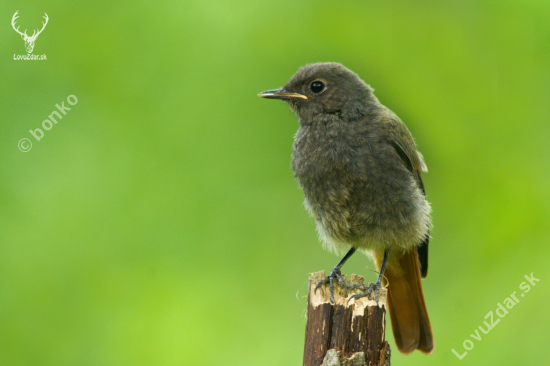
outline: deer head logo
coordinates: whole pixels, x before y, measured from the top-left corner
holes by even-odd
[[[13,17],[11,23],[14,30],[21,35],[22,38],[25,42],[25,46],[28,53],[32,53],[35,43],[35,41],[39,34],[43,31],[47,24],[49,19],[46,13],[44,14],[46,15],[42,18],[45,18],[45,23],[41,23],[44,25],[40,31],[34,30],[32,36],[28,36],[26,33],[26,29],[24,32],[20,32],[18,26],[16,29],[16,20],[18,17],[18,12],[17,10]]]

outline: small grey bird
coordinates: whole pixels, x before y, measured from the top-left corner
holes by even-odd
[[[318,232],[326,247],[335,251],[345,249],[347,253],[326,278],[318,283],[316,289],[328,282],[333,303],[334,281],[339,281],[346,289],[359,288],[363,291],[349,298],[368,296],[373,292],[377,303],[379,288],[389,280],[388,305],[397,348],[405,354],[418,349],[425,353],[432,353],[434,346],[433,336],[425,304],[421,281],[427,274],[430,215],[431,208],[426,199],[421,173],[427,169],[422,156],[417,149],[412,136],[403,122],[374,96],[373,89],[347,68],[337,63],[316,63],[301,67],[284,87],[259,93],[259,97],[284,100],[298,118],[299,126],[294,142],[291,163],[295,178],[305,195],[305,207],[315,219]],[[341,267],[357,249],[372,255],[380,274],[377,281],[366,286],[347,286],[341,275]]]

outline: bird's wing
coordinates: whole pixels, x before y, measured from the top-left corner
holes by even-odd
[[[391,142],[408,170],[412,173],[419,186],[424,193],[424,187],[421,173],[429,171],[428,170],[422,155],[417,149],[413,138],[406,126],[397,116],[392,113],[388,116],[388,121]]]
[[[425,190],[422,177],[422,171],[427,172],[427,168],[422,155],[417,149],[413,138],[406,126],[395,114],[388,110],[389,114],[386,121],[388,125],[390,133],[390,142],[400,157],[402,161],[407,168],[413,175],[421,191],[425,194]],[[422,278],[426,278],[428,266],[428,253],[429,233],[417,248],[421,269]]]

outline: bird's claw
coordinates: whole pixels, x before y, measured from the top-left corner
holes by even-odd
[[[372,300],[371,293],[374,292],[374,299],[376,302],[377,306],[379,306],[379,293],[382,286],[380,280],[375,283],[369,283],[367,286],[363,285],[353,284],[348,287],[348,289],[360,289],[364,292],[360,292],[353,295],[348,299],[348,303],[353,299],[358,299],[367,296]]]
[[[330,274],[323,279],[318,282],[314,290],[314,294],[323,285],[327,283],[329,283],[330,293],[330,300],[334,303],[335,303],[334,292],[334,279],[337,279],[344,289],[345,289],[346,293],[349,288],[346,284],[344,279],[342,278],[340,270],[335,268],[330,273]]]

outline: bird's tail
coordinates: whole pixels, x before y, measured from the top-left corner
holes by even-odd
[[[414,249],[397,258],[391,256],[384,273],[383,283],[386,284],[386,278],[389,283],[388,292],[388,306],[390,313],[392,328],[396,344],[399,351],[406,354],[417,349],[426,354],[431,353],[434,348],[434,341],[425,303],[421,282],[420,265],[417,250]],[[380,268],[379,256],[375,256],[376,266]]]

